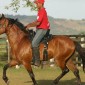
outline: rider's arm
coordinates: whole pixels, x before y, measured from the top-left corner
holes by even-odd
[[[37,21],[35,21],[33,22],[28,24],[26,27],[28,29],[31,27],[35,27],[41,23]]]

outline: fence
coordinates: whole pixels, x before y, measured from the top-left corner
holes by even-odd
[[[7,45],[6,38],[0,38],[0,60],[2,61],[6,61],[8,57],[7,53],[8,51]]]

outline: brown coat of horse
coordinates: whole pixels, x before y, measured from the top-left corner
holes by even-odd
[[[12,56],[12,58],[10,62],[11,63],[6,64],[3,69],[3,78],[6,83],[8,83],[8,79],[6,75],[6,70],[10,67],[17,65],[23,64],[29,73],[30,76],[34,84],[35,85],[37,85],[32,69],[31,64],[32,57],[32,53],[31,44],[29,38],[28,38],[29,36],[20,29],[24,28],[24,26],[19,22],[13,19],[7,18],[3,16],[5,15],[2,15],[1,19],[0,17],[0,34],[6,33],[8,40],[10,44]],[[76,67],[73,62],[70,58],[73,54],[74,53],[77,46],[78,45],[75,45],[74,41],[71,39],[65,36],[54,36],[52,40],[49,41],[48,48],[48,55],[49,59],[53,58],[55,59],[55,63],[61,68],[62,72],[54,81],[54,84],[57,84],[62,77],[67,73],[69,72],[69,69],[73,72],[76,77],[78,81],[78,85],[81,85],[81,82],[78,69]],[[43,51],[44,45],[42,44],[40,44],[40,58],[42,61],[43,57]],[[82,58],[83,62],[85,59],[83,58]],[[81,51],[80,54],[82,55]]]

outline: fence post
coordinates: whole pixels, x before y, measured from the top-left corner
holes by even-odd
[[[10,41],[6,40],[7,44],[7,48],[8,58],[8,64],[10,61],[10,49],[9,42]]]

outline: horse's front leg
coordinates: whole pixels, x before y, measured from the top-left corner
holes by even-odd
[[[9,64],[6,64],[3,69],[3,79],[5,82],[6,84],[7,82],[7,85],[8,85],[8,81],[8,79],[6,75],[6,71],[9,67]]]
[[[23,64],[28,72],[31,78],[34,85],[38,85],[35,79],[35,78],[34,74],[32,70],[31,63],[28,63],[28,61],[26,62],[27,61],[23,62]]]
[[[34,84],[34,85],[38,85],[35,79],[35,77],[33,71],[31,71],[27,70]]]
[[[7,69],[10,67],[14,66],[18,64],[15,60],[12,60],[12,61],[4,66],[3,71],[3,77],[2,77],[6,84],[8,85],[9,83],[8,78],[6,74]]]

